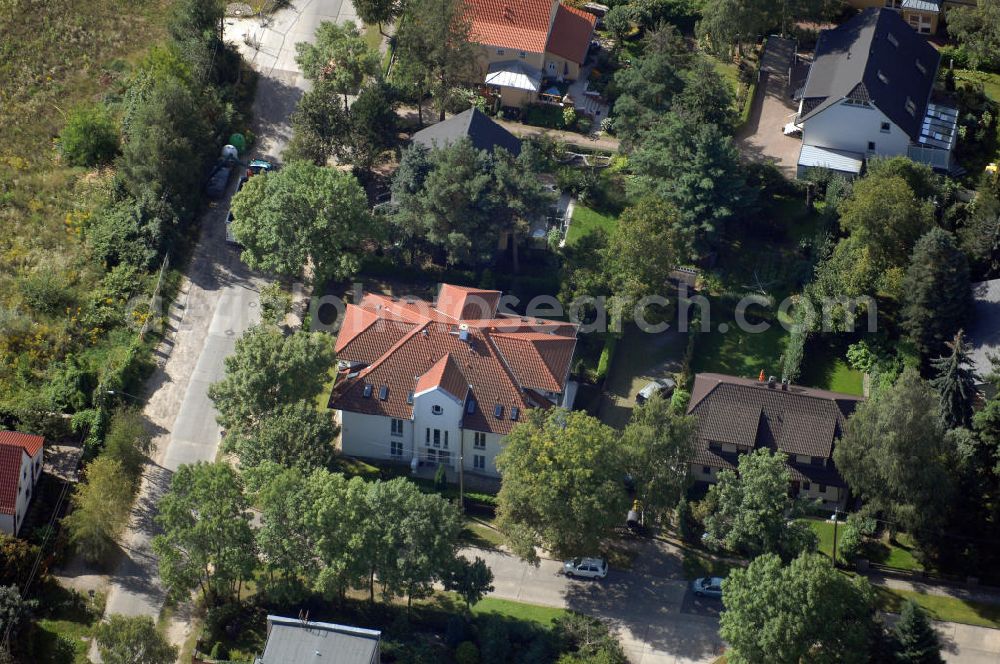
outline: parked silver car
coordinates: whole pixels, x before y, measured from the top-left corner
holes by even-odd
[[[567,577],[596,578],[606,578],[608,571],[607,562],[600,558],[575,558],[564,563],[563,571]]]
[[[671,378],[658,378],[650,382],[640,390],[636,397],[636,402],[641,405],[650,399],[656,394],[660,394],[664,398],[669,400],[676,386],[675,381]]]
[[[722,595],[722,586],[723,578],[717,577],[705,577],[696,579],[692,583],[692,589],[695,595],[701,597],[709,597],[721,599]]]

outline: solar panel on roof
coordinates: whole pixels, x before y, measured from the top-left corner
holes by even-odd
[[[388,385],[383,385],[380,389],[379,395],[379,399],[383,401],[387,400],[388,394]]]
[[[363,398],[370,398],[372,394],[373,388],[371,384],[365,384],[363,390]]]
[[[494,409],[494,414],[495,418],[500,419],[502,418],[504,408],[502,404],[497,404]]]

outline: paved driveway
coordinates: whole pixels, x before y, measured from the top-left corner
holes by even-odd
[[[641,542],[632,570],[624,571],[612,569],[605,580],[571,580],[562,575],[560,562],[544,559],[537,568],[511,555],[497,551],[469,550],[466,554],[482,556],[494,572],[494,596],[536,604],[570,609],[607,619],[615,626],[632,664],[681,664],[711,662],[722,652],[723,645],[717,633],[720,601],[694,598],[682,576],[680,554],[666,543],[645,540]]]
[[[791,115],[795,113],[796,107],[787,96],[785,78],[761,71],[761,83],[758,87],[749,120],[737,138],[742,153],[749,158],[756,160],[773,160],[785,176],[791,178],[795,177],[801,142],[800,138],[783,135],[783,126],[791,120]]]

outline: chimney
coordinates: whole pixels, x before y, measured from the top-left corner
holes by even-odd
[[[787,391],[789,386],[789,380],[787,379],[783,379],[781,385],[782,392],[783,391]]]
[[[776,377],[772,375],[768,377],[768,387],[772,389],[776,387]]]

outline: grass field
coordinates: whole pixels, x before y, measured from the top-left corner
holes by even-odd
[[[986,95],[994,101],[1000,102],[1000,74],[989,72],[982,72],[971,70],[965,70],[957,69],[955,73],[956,82],[968,81],[982,84]]]
[[[473,614],[494,614],[518,620],[537,623],[544,626],[551,626],[556,619],[568,613],[566,609],[547,607],[491,597],[486,597],[474,606],[472,610]]]
[[[832,552],[834,536],[834,524],[825,520],[809,518],[805,520],[813,531],[816,533],[819,539],[818,551],[828,557],[832,557]],[[843,537],[844,525],[842,522],[837,528],[837,536],[838,546]],[[838,559],[843,562],[842,557],[838,553]]]
[[[610,235],[615,229],[617,221],[614,217],[598,212],[584,205],[576,203],[566,241],[570,244],[574,243],[580,238],[591,233],[598,228],[603,230]]]
[[[716,372],[736,376],[756,378],[762,370],[768,375],[780,375],[780,360],[787,334],[781,326],[773,321],[765,332],[751,333],[740,329],[733,323],[732,310],[719,301],[712,301],[712,329],[708,334],[693,329],[690,334],[697,334],[693,366],[695,372]],[[719,329],[719,325],[727,325],[728,329],[724,332]]]
[[[896,542],[890,542],[887,536],[880,541],[874,541],[866,543],[866,548],[863,555],[873,562],[897,569],[909,571],[923,571],[923,566],[914,554],[914,543],[907,533],[898,533]],[[819,538],[819,544],[818,551],[828,557],[832,556],[834,524],[822,519],[810,518],[805,520]],[[838,548],[843,538],[844,524],[840,523],[837,527]],[[843,558],[838,549],[838,560],[842,563],[847,564]]]
[[[1000,629],[1000,604],[991,604],[973,601],[968,601],[952,597],[926,594],[914,591],[890,589],[878,586],[876,589],[878,606],[884,611],[895,613],[899,612],[905,599],[912,600],[926,610],[933,619],[942,621],[953,622],[996,629]]]

